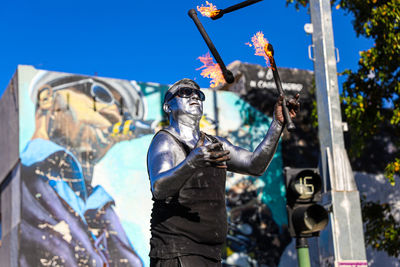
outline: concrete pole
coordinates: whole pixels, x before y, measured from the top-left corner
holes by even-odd
[[[334,261],[336,266],[344,266],[352,262],[354,266],[367,266],[359,195],[344,144],[337,74],[335,51],[332,24],[331,6],[329,0],[310,0],[311,19],[313,27],[312,37],[314,49],[314,67],[317,92],[318,123],[321,159],[320,170],[324,180],[327,203],[331,205],[330,227],[324,231],[329,233],[321,233],[320,243],[321,265]],[[328,243],[334,248],[330,251],[325,247]]]

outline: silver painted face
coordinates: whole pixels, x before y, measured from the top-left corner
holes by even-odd
[[[192,94],[192,96],[185,98],[177,96],[170,100],[168,103],[171,112],[174,117],[184,115],[188,115],[191,117],[197,117],[201,118],[201,117],[203,113],[203,103],[197,95],[198,94]]]

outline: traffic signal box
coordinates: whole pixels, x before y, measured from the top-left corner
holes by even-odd
[[[324,229],[328,222],[328,213],[324,207],[316,203],[321,200],[322,180],[316,169],[302,169],[290,168],[286,167],[285,170],[286,188],[287,208],[289,227],[289,231],[292,237],[309,237],[318,236],[320,231]]]

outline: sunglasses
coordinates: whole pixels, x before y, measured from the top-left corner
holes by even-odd
[[[79,85],[83,85],[85,86],[80,86],[81,90],[85,92],[85,94],[89,95],[97,101],[108,105],[115,104],[118,106],[121,104],[117,101],[116,101],[111,92],[101,84],[97,83],[92,79],[88,78],[88,79],[79,80],[74,82],[66,83],[53,87],[53,92],[56,91],[66,89],[71,87],[75,87]]]
[[[173,94],[171,94],[169,93],[166,98],[165,102],[167,102],[172,99],[176,96],[178,96],[182,98],[189,98],[193,96],[195,94],[198,96],[201,101],[203,101],[205,100],[205,96],[203,92],[201,90],[185,87],[181,87],[183,88],[179,88],[178,91]]]

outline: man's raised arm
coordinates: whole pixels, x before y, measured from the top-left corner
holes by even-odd
[[[275,154],[279,139],[283,131],[285,121],[282,110],[283,96],[281,96],[278,100],[274,108],[274,118],[266,135],[261,143],[257,147],[253,153],[245,149],[233,145],[227,140],[223,138],[219,138],[224,145],[224,149],[229,150],[231,158],[227,163],[228,169],[230,171],[257,176],[261,176],[266,170]],[[291,118],[295,118],[300,106],[298,100],[300,95],[298,94],[288,102],[289,114]]]
[[[228,170],[234,172],[256,176],[261,176],[265,171],[269,165],[275,153],[281,134],[283,130],[283,126],[274,119],[266,135],[261,143],[257,147],[253,153],[245,149],[235,146],[225,139],[220,137],[218,139],[223,143],[224,149],[229,150],[231,159],[227,162]]]

